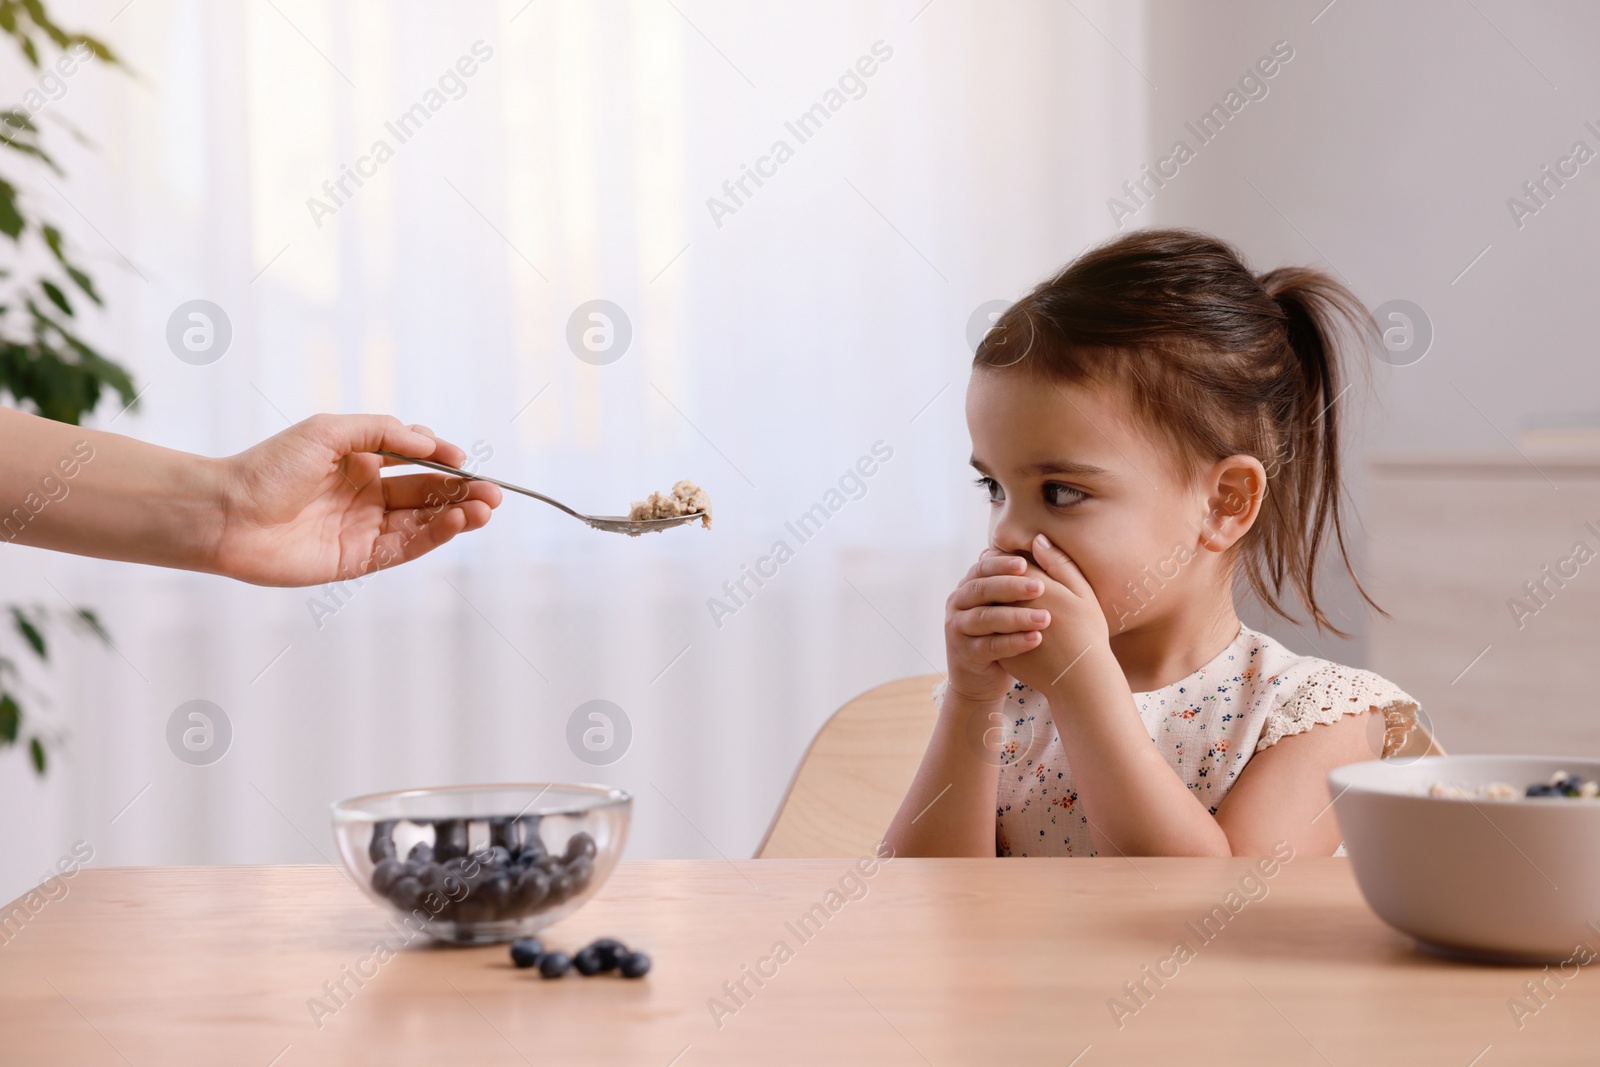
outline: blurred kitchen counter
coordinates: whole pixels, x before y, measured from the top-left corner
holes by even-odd
[[[394,940],[383,913],[332,866],[84,869],[6,935],[0,950],[0,1064],[297,1067],[301,1065],[602,1064],[685,1067],[707,1064],[1358,1064],[1593,1063],[1600,980],[1568,977],[1559,989],[1541,968],[1476,965],[1424,955],[1367,910],[1345,859],[1296,857],[1265,872],[1254,859],[882,860],[866,874],[854,860],[624,861],[588,906],[544,932],[547,946],[570,951],[607,934],[651,953],[655,968],[641,981],[606,975],[549,980],[511,966],[506,947],[408,947],[374,964],[375,945]],[[1527,981],[1548,982],[1546,995],[1529,1000]]]
[[[1526,455],[1390,458],[1371,460],[1365,514],[1368,589],[1391,616],[1370,621],[1368,664],[1416,697],[1430,716],[1436,737],[1448,751],[1600,755],[1600,718],[1596,714],[1596,689],[1600,682],[1600,456],[1555,456],[1530,452]]]

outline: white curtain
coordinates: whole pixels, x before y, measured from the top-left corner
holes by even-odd
[[[710,490],[716,527],[632,540],[596,533],[535,502],[509,497],[486,530],[350,591],[278,590],[9,547],[0,552],[0,585],[8,599],[95,607],[117,647],[62,637],[48,670],[31,675],[51,705],[36,711],[58,737],[43,781],[13,751],[0,761],[7,847],[0,851],[0,899],[22,891],[81,839],[100,865],[324,861],[332,857],[326,804],[353,793],[432,784],[543,779],[607,781],[636,793],[631,857],[750,855],[813,732],[842,701],[883,680],[942,668],[941,602],[982,541],[984,510],[969,478],[963,411],[969,317],[985,301],[1011,298],[1112,228],[1104,202],[1144,160],[1141,5],[953,1],[759,5],[699,0],[434,4],[290,0],[57,3],[61,20],[108,38],[137,74],[85,70],[50,109],[88,134],[93,151],[53,131],[70,176],[27,188],[71,233],[108,297],[92,333],[135,370],[143,394],[133,412],[105,402],[93,424],[206,455],[228,455],[315,411],[389,411],[492,454],[483,470],[602,513],[687,476]],[[591,698],[623,707],[634,737],[620,761],[591,767],[568,750],[568,715]],[[215,302],[233,326],[229,351],[208,366],[179,361],[165,339],[173,309],[194,298]],[[224,709],[233,737],[221,761],[192,767],[168,750],[169,716],[194,698]],[[602,366],[577,359],[566,338],[573,309],[599,298],[623,308],[633,336],[622,358]],[[761,585],[725,592],[782,541],[793,551]],[[821,503],[828,521],[804,542],[785,526]]]

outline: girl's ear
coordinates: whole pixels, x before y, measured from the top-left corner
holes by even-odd
[[[1210,551],[1221,553],[1236,545],[1253,526],[1260,512],[1268,488],[1264,466],[1255,457],[1241,454],[1227,457],[1217,462],[1204,477],[1207,496],[1207,513],[1200,528],[1200,546]]]

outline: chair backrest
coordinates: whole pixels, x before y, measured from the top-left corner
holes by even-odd
[[[931,695],[941,675],[929,674],[892,681],[874,688],[849,701],[827,720],[812,741],[756,854],[757,858],[810,858],[870,856],[882,838],[910,786],[933,731],[938,712]],[[1391,759],[1445,754],[1421,721]]]
[[[930,738],[938,712],[931,695],[941,676],[929,674],[888,682],[857,696],[834,713],[818,732],[800,764],[775,817],[756,854],[758,858],[859,857],[873,854],[910,786]]]

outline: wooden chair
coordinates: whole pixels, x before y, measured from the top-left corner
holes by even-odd
[[[912,781],[932,733],[938,711],[931,695],[941,675],[927,674],[881,684],[846,703],[821,727],[803,758],[755,857],[759,858],[804,858],[857,857],[870,855],[884,835]],[[1421,722],[1395,757],[1445,754]]]
[[[756,854],[758,858],[855,857],[871,855],[890,824],[913,779],[933,730],[938,710],[931,696],[942,676],[930,674],[896,680],[876,687],[847,702],[821,727],[806,752],[773,821]]]

